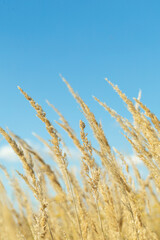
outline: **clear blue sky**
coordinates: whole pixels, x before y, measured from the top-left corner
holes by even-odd
[[[38,102],[42,105],[51,121],[57,120],[57,116],[45,103],[46,98],[57,107],[58,107],[67,119],[78,132],[79,119],[83,117],[79,111],[77,105],[70,95],[66,87],[59,77],[59,72],[67,79],[72,86],[82,97],[96,114],[98,120],[101,119],[106,133],[112,145],[118,147],[120,136],[116,134],[119,130],[116,125],[107,113],[92,99],[92,94],[106,102],[124,116],[128,116],[123,104],[111,88],[104,80],[105,77],[109,78],[113,83],[117,84],[130,98],[137,97],[140,88],[142,91],[142,101],[155,113],[160,117],[160,110],[159,110],[160,98],[159,94],[160,84],[160,1],[137,0],[133,1],[123,0],[84,0],[78,1],[74,0],[0,0],[0,81],[1,85],[0,100],[0,125],[5,128],[7,126],[21,136],[28,139],[32,138],[31,133],[34,131],[49,140],[41,121],[35,117],[35,112],[19,92],[16,85],[19,85]],[[123,149],[123,140],[119,146]],[[1,144],[5,144],[4,140]]]

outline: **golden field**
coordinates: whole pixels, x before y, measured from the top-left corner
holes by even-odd
[[[156,240],[160,239],[160,204],[159,200],[160,186],[160,122],[156,116],[139,99],[134,99],[134,103],[116,86],[106,79],[124,102],[128,110],[132,115],[133,121],[124,118],[100,100],[96,98],[95,99],[119,124],[122,129],[124,136],[130,144],[135,154],[143,163],[149,173],[146,179],[142,178],[137,165],[116,149],[111,147],[104,133],[102,125],[96,119],[94,114],[78,94],[77,95],[66,80],[62,78],[71,93],[79,105],[86,119],[84,123],[81,119],[79,123],[80,131],[80,140],[76,135],[74,131],[62,114],[54,106],[50,104],[59,116],[61,121],[58,124],[68,135],[72,140],[75,146],[81,153],[81,183],[75,174],[68,166],[68,152],[60,135],[56,129],[48,119],[42,107],[35,102],[28,94],[19,87],[20,91],[35,110],[38,117],[43,123],[50,136],[50,142],[39,138],[48,149],[53,160],[56,164],[56,168],[46,162],[44,158],[31,146],[25,141],[10,131],[6,131],[0,127],[0,132],[12,148],[19,158],[23,166],[24,173],[17,172],[14,176],[10,176],[6,169],[1,164],[0,169],[5,175],[6,180],[12,187],[14,194],[14,198],[18,207],[15,207],[5,189],[2,181],[0,181],[0,240],[40,240],[44,239],[49,240],[139,240]],[[95,149],[87,134],[85,124],[89,124],[99,147]],[[21,185],[17,176],[20,176],[24,183],[32,193],[37,202],[36,207],[26,191]],[[130,173],[129,169],[132,169],[134,176]],[[101,162],[99,165],[99,158]]]

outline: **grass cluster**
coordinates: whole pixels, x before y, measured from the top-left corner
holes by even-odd
[[[28,94],[19,87],[21,92],[35,110],[38,117],[44,124],[50,136],[50,142],[40,139],[49,149],[52,158],[56,163],[57,168],[47,164],[44,158],[30,145],[12,132],[0,128],[0,132],[20,159],[24,169],[24,173],[16,172],[22,179],[33,194],[37,203],[35,207],[26,191],[22,188],[18,177],[9,175],[6,169],[2,165],[0,168],[5,174],[14,191],[14,198],[17,204],[17,208],[7,195],[2,181],[0,181],[0,240],[20,240],[24,239],[29,240],[62,240],[64,239],[71,240],[160,240],[160,204],[159,200],[160,186],[160,122],[156,116],[138,99],[134,99],[135,103],[126,97],[117,86],[114,85],[106,79],[120,97],[125,103],[128,110],[133,116],[133,121],[131,122],[119,114],[97,98],[94,99],[117,120],[123,131],[124,136],[128,141],[132,147],[135,154],[143,163],[149,172],[147,179],[142,179],[138,168],[135,163],[130,160],[115,148],[111,148],[102,127],[81,97],[74,91],[66,80],[62,77],[69,90],[80,106],[86,118],[85,124],[81,119],[79,123],[80,129],[80,138],[79,140],[74,131],[62,114],[52,105],[51,106],[60,117],[61,121],[57,123],[65,131],[72,140],[75,146],[81,153],[81,178],[82,182],[80,183],[75,174],[68,168],[68,153],[58,132],[54,125],[48,120],[46,115],[41,106],[36,103]],[[86,122],[89,124],[100,148],[95,149],[89,139],[85,129]],[[134,177],[130,174],[129,167],[134,173]],[[101,162],[99,165],[99,158]]]

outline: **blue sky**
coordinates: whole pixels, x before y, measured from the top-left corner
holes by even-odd
[[[3,128],[8,127],[23,138],[33,140],[32,132],[35,132],[46,139],[49,139],[44,127],[38,118],[35,117],[35,112],[19,92],[16,85],[19,85],[33,97],[37,102],[41,104],[47,113],[48,118],[53,122],[58,119],[56,115],[47,105],[45,101],[47,99],[57,107],[64,115],[78,134],[79,128],[79,119],[84,119],[76,103],[59,77],[60,72],[66,78],[71,85],[82,97],[95,113],[98,120],[102,120],[105,132],[111,144],[123,151],[126,151],[126,143],[119,134],[120,130],[117,125],[107,113],[92,99],[92,95],[96,96],[107,103],[125,117],[130,117],[124,107],[123,103],[112,89],[104,80],[105,76],[114,83],[118,85],[126,94],[129,98],[136,97],[140,88],[142,91],[142,100],[159,118],[160,114],[159,105],[160,69],[159,65],[160,61],[160,17],[159,13],[160,5],[160,1],[137,0],[133,1],[123,0],[96,0],[67,1],[61,0],[16,0],[12,1],[8,0],[0,0],[0,80],[1,84],[0,103],[1,116],[0,120],[0,124]],[[1,146],[6,144],[4,140],[0,142]],[[71,143],[67,138],[68,144]]]

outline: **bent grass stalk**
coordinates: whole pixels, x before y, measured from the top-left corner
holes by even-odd
[[[46,117],[46,113],[45,113],[40,105],[39,105],[19,87],[18,88],[25,97],[30,103],[32,107],[36,110],[37,114],[38,117],[45,123],[47,131],[51,136],[52,137],[51,141],[53,145],[53,150],[60,168],[64,177],[64,178],[67,188],[69,184],[69,188],[67,189],[70,189],[73,200],[74,205],[78,223],[81,239],[83,240],[82,232],[81,228],[78,214],[75,200],[74,196],[73,191],[69,177],[67,167],[66,156],[65,152],[64,154],[62,154],[62,150],[60,148],[60,140],[58,136],[57,131]],[[65,179],[67,176],[67,180]]]

